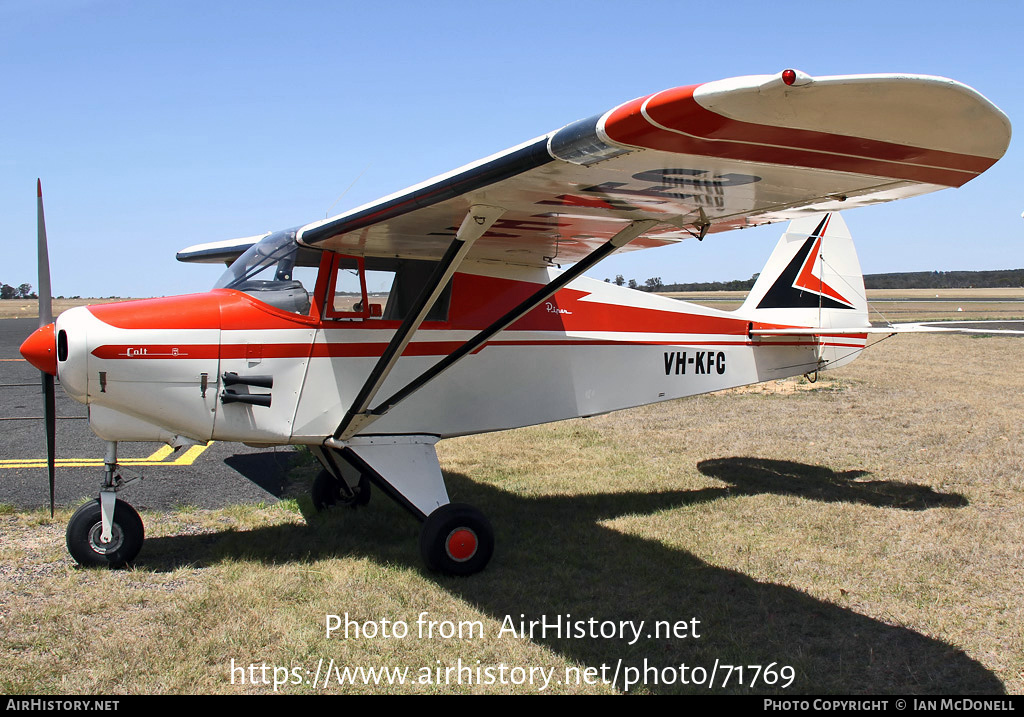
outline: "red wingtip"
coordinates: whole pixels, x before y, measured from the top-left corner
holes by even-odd
[[[37,196],[42,199],[41,180],[41,179],[37,179]]]

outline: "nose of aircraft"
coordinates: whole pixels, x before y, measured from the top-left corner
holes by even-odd
[[[20,352],[27,361],[45,373],[56,376],[57,372],[57,352],[54,322],[40,328],[29,336],[20,347]]]

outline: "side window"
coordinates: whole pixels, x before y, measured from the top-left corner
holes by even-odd
[[[427,285],[436,266],[437,262],[406,260],[399,263],[392,290],[391,299],[383,317],[398,320],[404,319],[412,309],[423,288]],[[451,290],[451,282],[449,282],[426,317],[425,321],[447,321]]]
[[[381,318],[388,303],[394,279],[395,271],[367,270],[364,258],[358,257],[338,256],[332,268],[332,274],[328,289],[329,293],[326,309],[326,318],[345,319]]]
[[[334,273],[331,284],[331,295],[326,305],[330,312],[340,314],[358,313],[357,307],[363,299],[363,292],[360,274],[360,266],[357,259],[346,257],[340,257],[333,269]]]
[[[427,283],[435,267],[435,262],[408,260],[338,256],[332,267],[325,312],[325,318],[344,320],[364,320],[368,319],[401,320],[409,313],[423,288]],[[450,290],[449,284],[425,319],[429,321],[443,321],[447,319]]]

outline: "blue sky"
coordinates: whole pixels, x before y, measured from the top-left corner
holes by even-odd
[[[351,208],[635,97],[674,86],[795,67],[813,75],[896,72],[943,75],[974,86],[1015,120],[1024,117],[1024,4],[1017,2],[844,3],[512,2],[349,3],[345,2],[123,2],[92,0],[0,1],[0,229],[4,251],[0,282],[35,284],[35,177],[43,177],[55,295],[148,296],[207,290],[221,269],[177,263],[173,254],[184,246],[294,226]],[[846,213],[865,272],[1024,268],[1024,153],[1017,138],[994,169],[960,189]],[[780,225],[608,259],[592,275],[687,281],[745,278],[760,270],[782,229]]]

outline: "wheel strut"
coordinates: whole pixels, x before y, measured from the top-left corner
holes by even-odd
[[[117,492],[127,484],[118,473],[117,454],[117,442],[108,440],[104,459],[105,473],[99,497],[81,506],[72,517],[67,526],[66,539],[68,549],[73,558],[81,565],[88,567],[123,567],[137,556],[144,540],[144,525],[136,510],[129,503],[116,499]]]

